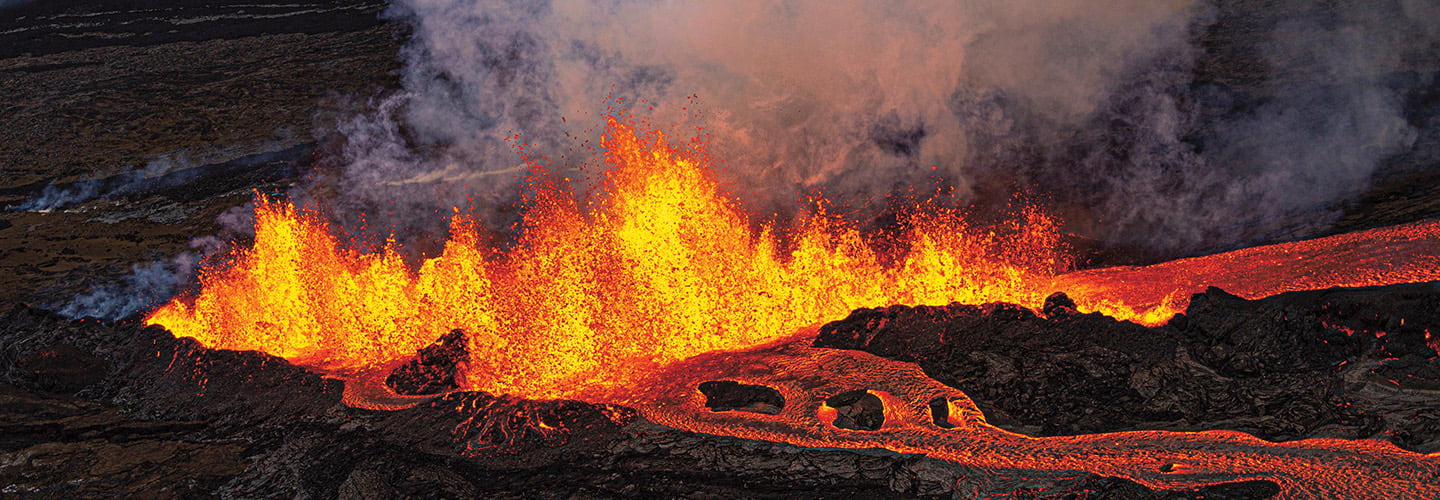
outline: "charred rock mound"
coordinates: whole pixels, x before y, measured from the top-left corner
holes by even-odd
[[[413,360],[407,362],[387,376],[385,383],[401,395],[421,395],[441,393],[460,388],[456,380],[459,368],[469,360],[467,338],[462,330],[456,329],[442,336],[433,345],[420,349]]]
[[[1387,438],[1402,448],[1423,452],[1440,451],[1440,365],[1436,351],[1440,334],[1440,289],[1433,283],[1401,286],[1288,293],[1261,300],[1245,300],[1215,288],[1194,297],[1186,313],[1160,327],[1150,328],[1096,314],[1078,314],[1064,295],[1052,296],[1040,314],[1011,304],[892,307],[856,310],[848,318],[822,326],[815,346],[862,350],[892,359],[917,362],[929,376],[968,393],[996,425],[1035,435],[1066,435],[1146,429],[1188,431],[1229,428],[1277,441],[1312,437]]]

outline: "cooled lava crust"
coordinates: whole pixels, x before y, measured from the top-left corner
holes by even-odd
[[[904,497],[961,494],[935,474],[945,467],[926,457],[887,452],[816,449],[691,433],[652,425],[627,408],[572,401],[531,401],[476,392],[454,392],[404,411],[355,410],[340,404],[341,384],[262,353],[211,350],[136,322],[70,321],[22,306],[6,315],[0,337],[3,456],[50,457],[0,469],[0,479],[28,496],[56,498],[110,494],[161,495],[419,494],[432,491],[447,496],[663,496],[697,492],[746,497],[846,495]],[[863,348],[888,357],[913,359],[935,378],[973,393],[989,417],[1018,430],[1046,436],[1132,429],[1239,429],[1275,440],[1322,436],[1386,438],[1413,450],[1434,450],[1440,435],[1435,394],[1435,353],[1423,333],[1434,326],[1440,293],[1430,284],[1296,293],[1250,302],[1213,290],[1196,299],[1187,314],[1167,327],[1149,328],[1069,311],[1057,297],[1048,317],[1008,305],[865,309],[824,327],[817,345]],[[1110,493],[1125,498],[1267,498],[1280,490],[1269,481],[1230,482],[1192,491],[1155,492],[1125,479],[1080,475],[1007,485],[1018,498]],[[719,391],[729,407],[780,404],[760,389]]]

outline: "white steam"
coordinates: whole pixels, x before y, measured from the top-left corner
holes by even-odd
[[[885,194],[942,183],[981,204],[1005,199],[1018,189],[1053,200],[1074,231],[1115,243],[1183,253],[1275,237],[1298,218],[1317,224],[1336,214],[1337,203],[1363,189],[1377,164],[1413,145],[1416,132],[1404,117],[1403,96],[1429,76],[1398,85],[1388,75],[1437,39],[1436,8],[1414,0],[1289,9],[1303,15],[1258,29],[1259,81],[1242,90],[1196,79],[1198,62],[1207,56],[1199,42],[1230,6],[1186,0],[978,1],[877,0],[696,2],[619,0],[396,0],[388,15],[414,26],[401,90],[338,129],[346,137],[345,166],[322,181],[338,216],[350,228],[434,236],[452,206],[479,209],[493,224],[506,225],[523,167],[511,138],[521,133],[532,155],[547,155],[560,170],[591,162],[606,103],[632,109],[684,136],[702,125],[725,168],[724,180],[757,215],[791,212],[802,195],[817,190],[876,208]]]
[[[404,91],[379,105],[377,112],[344,125],[349,163],[339,184],[355,204],[375,214],[399,206],[399,212],[433,218],[437,208],[466,204],[466,198],[503,200],[513,192],[520,161],[505,138],[522,133],[533,151],[579,164],[589,159],[581,143],[598,135],[606,96],[623,97],[657,124],[702,125],[712,135],[714,155],[727,161],[729,183],[760,213],[791,210],[801,195],[821,187],[836,195],[878,196],[937,175],[965,189],[972,181],[966,117],[954,107],[956,93],[969,88],[1002,89],[1009,98],[1054,124],[1076,124],[1091,114],[1131,60],[1185,42],[1184,28],[1194,9],[1189,1],[1122,0],[1075,2],[828,1],[824,2],[747,1],[719,2],[398,0],[390,14],[413,23],[415,35],[405,51]],[[424,226],[399,215],[388,226]],[[706,116],[695,121],[694,94]]]
[[[421,254],[435,251],[453,207],[477,211],[496,228],[512,224],[525,166],[516,148],[522,141],[531,157],[548,156],[551,170],[583,179],[576,170],[594,162],[606,107],[626,108],[684,140],[704,127],[729,188],[757,215],[794,213],[802,196],[819,189],[856,207],[886,210],[886,195],[947,187],[980,209],[1006,203],[1015,191],[1028,191],[1049,202],[1076,233],[1172,256],[1300,235],[1337,217],[1341,203],[1365,189],[1377,168],[1398,157],[1432,166],[1440,151],[1440,100],[1429,98],[1440,63],[1440,6],[1421,0],[1247,3],[1228,0],[1018,0],[1006,2],[899,0],[737,0],[721,2],[613,0],[395,0],[387,15],[412,27],[401,88],[337,124],[339,151],[294,196],[330,209],[341,228],[367,237],[392,234]],[[71,316],[120,317],[151,306],[191,279],[196,262],[219,247],[202,244],[198,252],[136,268],[126,281],[81,297],[62,311]],[[136,183],[82,183],[49,189],[22,209],[56,208]],[[223,215],[221,223],[238,233],[248,229],[248,210],[242,208]],[[1260,8],[1284,12],[1265,19]]]

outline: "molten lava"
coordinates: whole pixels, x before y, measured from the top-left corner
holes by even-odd
[[[772,224],[756,229],[711,176],[703,147],[674,147],[658,132],[638,133],[627,123],[611,119],[603,143],[609,168],[601,192],[581,200],[565,182],[537,174],[528,182],[537,194],[526,205],[518,243],[501,252],[483,245],[477,220],[456,214],[443,252],[412,270],[393,247],[369,254],[346,248],[317,215],[262,196],[256,205],[254,246],[203,272],[199,294],[170,301],[146,319],[211,348],[262,351],[332,373],[374,369],[410,355],[453,328],[467,331],[472,361],[462,375],[464,388],[540,399],[608,394],[672,363],[709,351],[747,349],[780,339],[807,325],[842,318],[855,308],[887,305],[1010,302],[1036,308],[1053,291],[1067,291],[1081,308],[1148,324],[1163,323],[1208,284],[1249,298],[1290,290],[1436,280],[1440,229],[1433,223],[1248,250],[1142,268],[1122,268],[1062,274],[1068,264],[1055,222],[1032,210],[1005,227],[974,228],[953,210],[922,206],[901,215],[904,229],[887,248],[822,208],[801,216],[783,239]],[[1328,252],[1378,244],[1408,246],[1406,260]]]
[[[1308,439],[1276,443],[1238,432],[1222,430],[1195,432],[1137,431],[1073,436],[1031,437],[992,426],[969,395],[929,378],[919,366],[852,350],[816,348],[811,345],[816,332],[811,328],[788,339],[749,350],[707,353],[671,365],[638,384],[639,389],[612,399],[614,403],[636,408],[650,421],[689,431],[811,447],[881,449],[942,459],[963,468],[954,478],[955,496],[983,497],[981,491],[1012,491],[1025,486],[1025,482],[1080,472],[1127,478],[1156,489],[1181,489],[1242,479],[1274,480],[1282,489],[1278,498],[1440,498],[1440,453],[1419,454],[1403,450],[1384,440]],[[709,411],[697,386],[710,378],[771,387],[783,395],[784,408],[775,415],[743,411]],[[823,403],[830,397],[859,389],[878,395],[884,404],[884,423],[874,431],[850,430],[831,425],[836,412]],[[940,399],[948,404],[948,428],[935,424],[929,402]]]
[[[603,141],[609,170],[604,192],[583,204],[561,182],[538,178],[530,180],[537,193],[527,206],[519,243],[504,253],[483,247],[476,221],[456,215],[445,250],[412,272],[392,247],[369,255],[346,249],[316,215],[264,197],[256,203],[254,247],[237,253],[229,265],[202,272],[199,295],[170,301],[146,320],[214,348],[264,351],[308,366],[341,371],[377,366],[409,355],[455,327],[469,332],[472,363],[465,375],[466,388],[538,398],[576,397],[588,391],[623,386],[664,365],[705,352],[758,346],[813,323],[839,318],[856,308],[902,303],[919,304],[1002,301],[1037,305],[1049,291],[1044,284],[1064,264],[1054,223],[1032,211],[1011,228],[978,230],[950,210],[907,213],[906,256],[887,265],[874,245],[855,228],[820,211],[803,216],[785,246],[770,224],[752,232],[750,222],[710,177],[703,150],[671,146],[660,133],[637,134],[629,125],[612,120]]]

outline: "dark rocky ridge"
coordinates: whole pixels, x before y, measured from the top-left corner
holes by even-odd
[[[1251,481],[1183,491],[1155,492],[1128,480],[1085,475],[1050,474],[1034,478],[1008,478],[921,457],[880,451],[812,449],[683,432],[650,424],[628,409],[573,401],[531,401],[476,392],[454,392],[412,409],[389,412],[352,409],[340,404],[341,384],[258,352],[215,351],[134,322],[69,321],[39,310],[17,306],[0,321],[0,461],[0,481],[8,493],[31,498],[92,498],[118,495],[169,498],[205,496],[355,498],[440,497],[569,498],[645,497],[830,498],[836,495],[894,498],[940,497],[979,491],[1011,494],[1019,498],[1055,498],[1079,495],[1111,495],[1116,498],[1266,498],[1277,492],[1273,482]],[[37,369],[47,373],[83,373],[65,385],[46,384],[33,377]]]
[[[823,326],[815,346],[858,349],[885,357],[918,363],[930,377],[962,390],[976,401],[993,424],[1034,435],[1067,435],[1145,429],[1188,431],[1215,429],[1238,430],[1276,441],[1313,437],[1386,438],[1403,448],[1427,453],[1440,450],[1440,364],[1430,332],[1440,332],[1440,290],[1435,284],[1297,292],[1249,302],[1214,288],[1195,296],[1187,312],[1163,327],[1149,328],[1096,314],[1077,314],[1060,295],[1047,302],[1043,316],[1011,304],[894,307],[856,310],[846,319]]]

